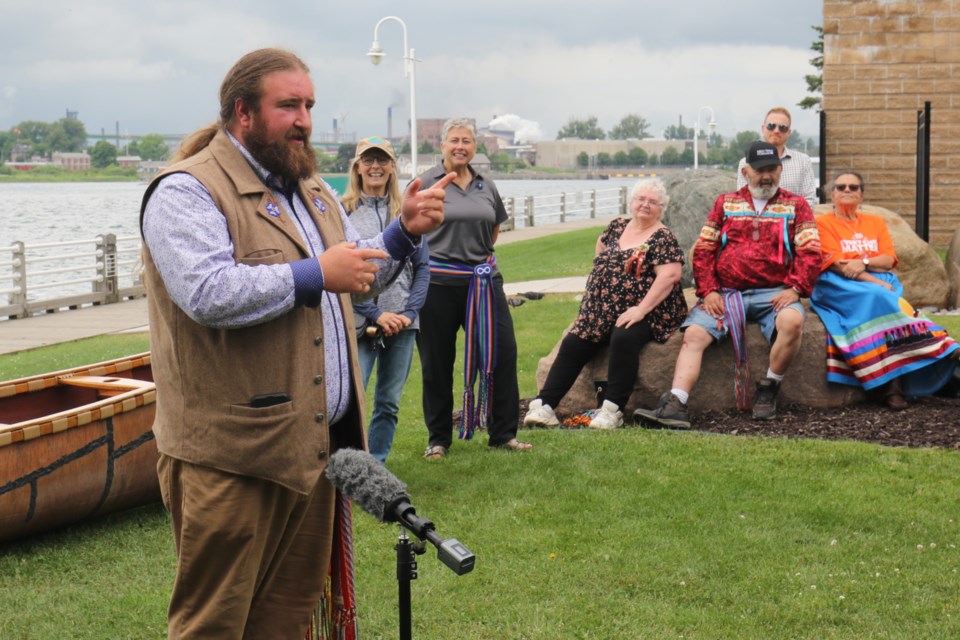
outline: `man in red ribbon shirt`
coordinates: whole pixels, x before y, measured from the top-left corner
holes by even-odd
[[[690,393],[698,380],[704,351],[712,344],[731,334],[737,355],[737,395],[739,408],[749,408],[746,395],[749,381],[745,345],[744,326],[747,321],[758,323],[764,335],[772,344],[768,369],[764,378],[758,382],[753,402],[753,418],[770,419],[776,417],[776,399],[782,379],[800,347],[805,313],[799,298],[809,296],[820,271],[821,255],[816,223],[809,205],[803,197],[779,188],[782,166],[776,146],[759,140],[750,145],[742,172],[748,183],[736,192],[722,195],[715,201],[693,250],[693,270],[699,302],[693,309],[682,327],[684,339],[675,367],[672,389],[662,395],[657,409],[637,409],[634,414],[635,422],[682,428],[690,427],[687,408]]]

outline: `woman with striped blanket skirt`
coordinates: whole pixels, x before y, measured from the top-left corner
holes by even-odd
[[[920,397],[938,392],[960,373],[957,368],[960,348],[944,329],[915,310],[903,297],[903,286],[892,270],[898,262],[891,236],[882,218],[858,211],[863,200],[864,182],[860,173],[849,171],[838,175],[831,190],[834,212],[816,218],[823,254],[822,272],[809,301],[827,330],[827,381],[881,391],[888,407],[893,410],[906,409],[908,397]]]

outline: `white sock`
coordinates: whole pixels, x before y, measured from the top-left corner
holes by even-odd
[[[778,382],[782,382],[784,375],[774,373],[769,367],[766,374],[766,377],[774,380]]]
[[[671,389],[671,393],[678,397],[682,403],[686,405],[689,399],[689,393],[681,389],[677,388]]]

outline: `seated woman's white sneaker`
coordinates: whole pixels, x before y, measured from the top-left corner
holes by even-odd
[[[605,399],[602,406],[596,413],[589,425],[590,428],[599,429],[615,429],[623,426],[622,413],[616,404]]]
[[[541,399],[534,399],[529,403],[528,410],[523,420],[524,426],[539,426],[543,427],[554,426],[559,426],[560,423],[556,416],[554,411],[548,404],[544,404]]]

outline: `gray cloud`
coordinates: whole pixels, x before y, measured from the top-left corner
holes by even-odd
[[[282,46],[296,51],[311,66],[316,92],[314,131],[329,131],[337,114],[350,113],[345,129],[360,136],[386,132],[386,109],[393,104],[394,134],[400,134],[409,115],[408,81],[402,76],[402,30],[392,21],[382,25],[378,38],[388,57],[376,68],[366,58],[377,20],[396,11],[409,27],[409,43],[416,51],[418,117],[472,116],[484,124],[504,113],[537,123],[548,140],[571,117],[595,115],[606,130],[630,112],[645,116],[656,133],[681,117],[691,125],[701,105],[714,108],[721,134],[757,128],[767,107],[783,103],[795,113],[795,128],[809,136],[816,132],[815,116],[793,106],[807,94],[803,76],[811,71],[809,46],[816,35],[809,25],[821,24],[821,0],[774,5],[762,0],[676,0],[672,2],[593,0],[589,3],[536,0],[490,0],[470,10],[432,0],[400,5],[382,0],[340,5],[294,0],[277,12],[277,6],[253,0],[145,3],[105,0],[82,6],[60,0],[18,4],[16,19],[0,23],[5,55],[0,61],[0,131],[26,120],[56,121],[67,109],[76,110],[90,132],[113,131],[118,121],[122,131],[185,133],[216,119],[218,85],[233,62],[246,51],[263,46]]]

